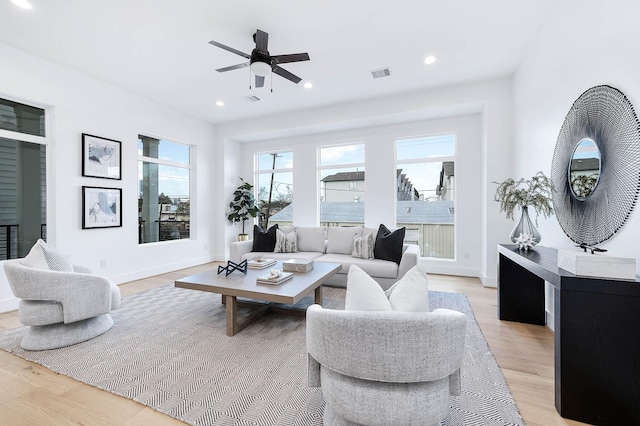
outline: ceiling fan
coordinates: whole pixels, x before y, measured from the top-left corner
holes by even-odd
[[[242,68],[249,67],[255,75],[255,87],[263,87],[265,78],[271,72],[276,74],[297,84],[301,81],[301,78],[280,67],[279,64],[310,60],[308,53],[303,53],[279,55],[271,56],[268,51],[268,33],[257,29],[253,37],[256,46],[252,51],[250,55],[215,41],[208,42],[213,45],[246,58],[250,61],[239,64],[218,69],[215,71],[224,72]]]

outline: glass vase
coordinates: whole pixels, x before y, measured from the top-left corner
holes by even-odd
[[[522,234],[528,234],[532,236],[534,240],[534,245],[538,244],[541,239],[541,235],[537,229],[534,225],[529,216],[527,206],[522,207],[522,211],[520,220],[514,228],[510,234],[510,238],[513,243],[516,243],[516,239]]]

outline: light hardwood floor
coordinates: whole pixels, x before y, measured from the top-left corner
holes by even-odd
[[[79,382],[0,350],[0,425],[67,425],[71,424],[94,425],[174,425],[183,423],[130,400],[109,393]],[[497,319],[496,289],[483,288],[478,279],[471,278],[429,275],[429,288],[434,290],[464,293],[469,299],[478,322],[501,368],[526,424],[530,426],[583,425],[560,417],[554,406],[553,353],[553,334],[544,327],[501,321]],[[173,282],[179,278],[216,267],[216,264],[207,264],[120,285],[123,297]],[[21,326],[17,312],[0,314],[0,331]]]

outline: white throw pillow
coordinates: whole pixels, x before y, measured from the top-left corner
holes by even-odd
[[[352,265],[348,273],[345,306],[345,310],[364,311],[391,311],[414,312],[429,312],[428,281],[425,273],[417,265],[408,271],[401,279],[385,292],[376,281],[357,266]]]
[[[374,259],[374,239],[373,234],[369,233],[369,234],[362,236],[355,235],[353,241],[352,257],[366,259]]]
[[[54,247],[46,243],[40,238],[34,245],[26,257],[22,261],[23,264],[27,266],[39,269],[69,272],[73,272],[73,266],[68,255],[61,252]]]
[[[391,305],[380,285],[360,268],[358,266],[352,265],[348,271],[345,304],[345,310],[362,311],[392,311]]]
[[[347,227],[334,227],[332,226],[327,228],[327,253],[336,254],[345,254],[349,255],[352,253],[354,236],[358,236],[362,235],[363,226]]]
[[[44,254],[41,247],[41,244],[45,244],[42,239],[38,239],[32,247],[26,257],[22,259],[21,263],[26,266],[38,269],[49,270],[47,263],[44,257]]]
[[[296,231],[294,230],[288,233],[285,233],[278,229],[276,231],[276,242],[274,250],[274,253],[293,253],[297,252],[297,240]]]
[[[428,280],[426,274],[417,265],[412,268],[397,282],[386,292],[393,311],[416,312],[429,312]]]

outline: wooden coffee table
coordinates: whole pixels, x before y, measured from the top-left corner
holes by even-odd
[[[276,304],[296,304],[305,296],[314,290],[316,304],[322,304],[322,284],[341,269],[341,264],[324,262],[314,262],[314,269],[304,273],[294,273],[293,278],[279,285],[261,284],[256,283],[257,277],[267,275],[270,269],[282,269],[282,261],[278,261],[276,265],[260,270],[248,269],[246,275],[236,270],[228,276],[223,273],[219,274],[214,270],[186,277],[174,282],[176,287],[222,294],[222,303],[226,305],[227,335],[232,336],[251,324],[270,310],[287,313],[295,313],[304,315],[305,311],[300,309],[286,308]],[[239,322],[238,318],[238,306],[249,306],[257,308]],[[238,297],[256,300],[254,301],[237,301]]]

